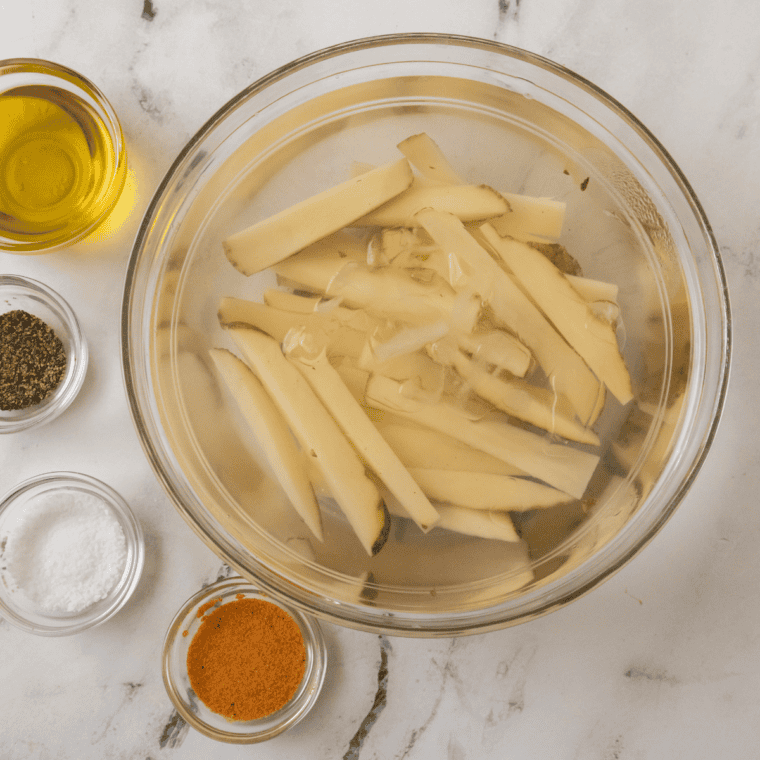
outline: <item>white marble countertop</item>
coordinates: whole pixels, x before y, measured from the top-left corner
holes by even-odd
[[[320,0],[144,0],[0,0],[0,57],[40,57],[68,65],[94,80],[112,101],[125,130],[136,189],[135,208],[127,223],[104,239],[38,258],[0,253],[0,272],[34,276],[61,292],[78,314],[89,341],[92,362],[82,392],[68,412],[44,428],[0,439],[0,492],[33,475],[52,470],[79,470],[109,483],[131,503],[145,531],[148,557],[140,587],[125,609],[101,627],[73,637],[36,638],[0,621],[0,756],[5,760],[199,760],[209,758],[447,760],[639,760],[643,758],[756,758],[760,744],[760,509],[760,463],[756,389],[760,366],[760,5],[746,0],[417,0]],[[331,664],[323,693],[314,711],[292,731],[262,746],[238,747],[213,743],[182,724],[164,690],[159,661],[164,631],[185,598],[223,571],[221,561],[198,540],[168,501],[142,453],[127,407],[119,360],[120,301],[126,264],[140,217],[160,179],[186,141],[213,112],[246,85],[288,60],[337,42],[372,34],[434,30],[497,39],[551,58],[595,82],[635,113],[669,150],[695,188],[720,243],[732,296],[735,344],[731,386],[721,428],[697,481],[669,524],[635,560],[602,586],[563,610],[514,629],[451,640],[388,639],[325,624]],[[381,664],[387,664],[387,698],[373,707]]]

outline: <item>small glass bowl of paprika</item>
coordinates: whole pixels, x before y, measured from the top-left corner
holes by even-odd
[[[54,419],[69,406],[81,388],[86,372],[88,360],[87,343],[76,316],[66,301],[47,286],[35,280],[15,275],[0,275],[0,434],[17,432]]]
[[[242,744],[262,742],[274,737],[301,721],[315,704],[324,680],[327,656],[323,634],[317,620],[284,605],[260,591],[241,577],[232,577],[209,585],[190,598],[173,619],[164,642],[162,669],[166,691],[180,715],[186,722],[207,737],[225,742]]]

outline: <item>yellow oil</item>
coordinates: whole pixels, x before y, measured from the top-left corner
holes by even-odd
[[[51,86],[24,86],[0,94],[0,228],[5,237],[19,241],[61,239],[92,226],[120,192],[123,182],[114,180],[115,172],[124,170],[124,161],[118,166],[113,142],[104,121],[86,102],[73,93]]]

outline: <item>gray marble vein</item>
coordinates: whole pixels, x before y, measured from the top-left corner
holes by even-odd
[[[157,13],[157,9],[150,0],[144,0],[142,14],[141,12],[141,17],[147,21],[153,21]]]
[[[343,756],[343,760],[358,760],[365,741],[369,733],[387,704],[387,699],[389,680],[389,653],[393,651],[389,641],[386,637],[380,636],[380,657],[377,675],[377,688],[372,705],[349,743],[348,749]]]
[[[158,744],[161,749],[167,748],[174,749],[181,746],[188,732],[189,728],[186,722],[179,714],[176,710],[173,710],[162,730],[158,740]]]

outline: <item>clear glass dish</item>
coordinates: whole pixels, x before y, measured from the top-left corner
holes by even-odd
[[[440,35],[392,35],[339,45],[295,61],[248,87],[212,117],[183,150],[158,190],[139,230],[128,271],[122,319],[122,350],[129,401],[140,438],[154,470],[186,522],[222,558],[265,591],[317,616],[365,630],[415,636],[450,636],[509,626],[561,607],[608,578],[646,545],[671,515],[697,474],[716,430],[727,386],[731,335],[727,288],[717,246],[697,198],[667,152],[636,118],[592,84],[546,59],[486,40]],[[384,163],[394,159],[398,141],[421,131],[431,134],[467,181],[530,195],[562,198],[569,208],[561,241],[580,262],[586,276],[616,283],[625,331],[624,354],[633,379],[635,401],[625,407],[608,403],[598,425],[603,441],[601,464],[584,498],[568,508],[534,511],[519,517],[520,546],[434,531],[424,535],[406,521],[394,521],[388,543],[374,559],[366,556],[334,505],[323,501],[326,542],[311,542],[261,462],[238,414],[220,388],[208,363],[208,349],[227,344],[215,317],[220,297],[231,295],[256,300],[275,279],[269,272],[246,278],[229,266],[220,242],[228,234],[348,177],[353,162]]]
[[[75,634],[106,622],[125,606],[138,584],[144,563],[144,541],[141,527],[129,506],[120,495],[103,482],[84,474],[69,472],[52,472],[31,478],[19,484],[0,501],[0,612],[10,623],[27,632],[43,636],[61,636]],[[25,508],[33,500],[43,495],[56,492],[76,492],[95,496],[110,509],[122,528],[126,542],[126,561],[120,578],[105,597],[78,612],[48,613],[32,607],[20,597],[2,559],[8,538],[23,517]]]
[[[0,108],[9,124],[25,124],[19,131],[8,129],[0,137],[0,175],[22,179],[18,187],[12,179],[7,185],[3,179],[0,189],[0,250],[20,254],[41,254],[73,244],[90,234],[104,221],[119,199],[125,183],[127,160],[125,143],[118,117],[104,94],[89,80],[71,69],[45,60],[17,58],[0,60]],[[37,198],[29,188],[44,187],[44,197]]]
[[[62,342],[68,363],[63,378],[55,390],[40,403],[18,410],[0,410],[0,433],[12,433],[48,422],[63,412],[72,402],[82,386],[86,373],[88,361],[88,349],[86,340],[75,314],[63,298],[45,285],[32,279],[13,275],[0,275],[0,314],[16,310],[25,311],[37,317],[50,326]]]
[[[257,743],[271,739],[300,722],[308,713],[316,702],[324,682],[327,660],[327,650],[321,629],[317,621],[268,597],[242,578],[229,578],[209,585],[194,595],[184,604],[171,623],[165,638],[162,663],[163,678],[168,694],[181,716],[193,727],[209,738],[230,743]],[[194,693],[187,670],[187,656],[190,645],[202,621],[201,617],[207,610],[206,605],[214,601],[212,609],[240,598],[264,600],[278,605],[295,620],[301,632],[306,652],[306,669],[300,685],[290,701],[279,710],[263,718],[247,721],[231,721],[207,708]]]

